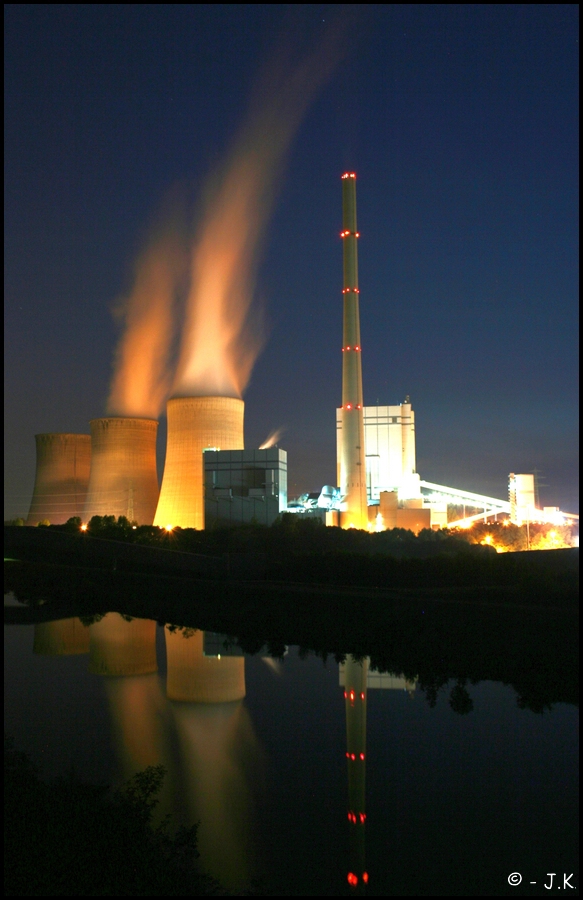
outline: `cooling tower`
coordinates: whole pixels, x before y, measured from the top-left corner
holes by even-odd
[[[175,398],[168,401],[167,408],[168,433],[166,458],[159,502],[153,524],[163,527],[168,525],[204,529],[204,501],[203,450],[210,447],[223,450],[244,450],[243,422],[244,418],[244,403],[240,399],[213,396],[209,397]]]
[[[75,655],[89,653],[89,628],[83,625],[79,618],[69,618],[55,621],[37,623],[34,627],[34,638],[33,653],[37,655],[57,656],[64,655]]]
[[[95,419],[90,422],[92,456],[89,483],[83,517],[86,523],[95,515],[103,516],[107,515],[124,516],[141,524],[152,524],[159,494],[156,461],[156,437],[158,424],[156,420],[137,418],[113,417]]]
[[[94,674],[113,676],[141,675],[157,671],[156,648],[156,621],[135,618],[127,622],[119,613],[108,613],[100,621],[90,625],[89,671]]]
[[[90,474],[91,450],[91,437],[86,434],[48,433],[35,435],[36,445],[36,475],[32,500],[26,524],[35,526],[41,521],[48,521],[52,524],[63,524],[71,517],[82,517]]]
[[[245,662],[243,657],[205,657],[203,651],[203,631],[197,631],[186,637],[182,631],[171,631],[166,626],[165,631],[167,663],[167,695],[170,700],[203,703],[225,703],[242,699],[245,695]]]

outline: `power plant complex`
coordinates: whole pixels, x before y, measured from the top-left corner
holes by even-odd
[[[464,521],[501,515],[519,524],[530,521],[562,522],[579,518],[554,508],[536,509],[533,475],[511,475],[507,501],[424,481],[416,471],[415,416],[409,396],[397,406],[364,406],[359,300],[356,199],[356,174],[349,172],[342,174],[343,316],[341,405],[336,411],[337,483],[287,503],[287,453],[277,446],[266,449],[244,449],[244,401],[231,396],[175,396],[167,402],[167,446],[162,482],[159,489],[156,462],[157,419],[116,416],[92,419],[89,434],[36,434],[36,479],[26,525],[61,524],[76,516],[87,522],[94,516],[123,516],[138,524],[199,529],[253,522],[269,525],[284,511],[319,517],[329,525],[372,530],[402,527],[418,533],[421,529],[445,527],[448,523],[448,504],[464,507]],[[465,506],[479,511],[465,517]]]

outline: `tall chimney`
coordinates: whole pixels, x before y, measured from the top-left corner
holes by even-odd
[[[168,425],[166,458],[160,496],[153,524],[160,527],[175,526],[204,530],[204,488],[203,449],[244,450],[243,422],[244,418],[244,402],[237,398],[216,396],[200,396],[169,399],[167,406],[167,419]]]
[[[366,529],[368,524],[364,433],[364,425],[358,278],[356,204],[356,174],[346,172],[342,177],[343,227],[341,235],[343,239],[343,357],[340,464],[340,488],[342,499],[340,524],[344,528],[352,527]]]

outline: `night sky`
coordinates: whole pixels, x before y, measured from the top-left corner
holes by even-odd
[[[338,34],[344,48],[333,72],[308,108],[288,153],[260,257],[255,294],[265,305],[270,333],[246,389],[246,446],[257,447],[274,428],[285,428],[279,445],[288,451],[291,496],[336,481],[335,409],[341,398],[342,294],[341,173],[357,172],[361,321],[365,404],[399,404],[409,393],[416,417],[418,470],[423,479],[506,498],[508,473],[540,470],[542,503],[578,512],[578,13],[576,5],[375,5],[367,7],[321,5],[9,5],[5,7],[5,327],[6,338],[5,517],[27,515],[34,480],[36,432],[88,432],[90,419],[104,415],[120,328],[112,312],[131,282],[132,268],[147,229],[169,189],[199,198],[210,172],[224,159],[245,116],[259,72],[282,46],[296,59]],[[160,463],[165,449],[164,418],[159,433]]]

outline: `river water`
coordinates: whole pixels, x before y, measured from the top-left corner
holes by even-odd
[[[5,626],[5,729],[48,777],[69,774],[94,782],[118,784],[148,765],[164,764],[167,773],[160,801],[160,815],[170,812],[177,823],[200,821],[199,846],[205,867],[236,894],[256,883],[272,894],[334,897],[365,889],[372,895],[539,895],[579,888],[577,846],[578,709],[563,703],[541,714],[519,708],[514,690],[491,680],[474,685],[447,684],[432,707],[414,678],[375,673],[348,657],[346,667],[289,649],[283,661],[255,657],[218,659],[207,634],[206,656],[201,632],[173,632],[144,620],[126,621],[114,612],[87,628],[78,620],[34,626]],[[512,872],[522,875],[518,887],[508,883]]]

